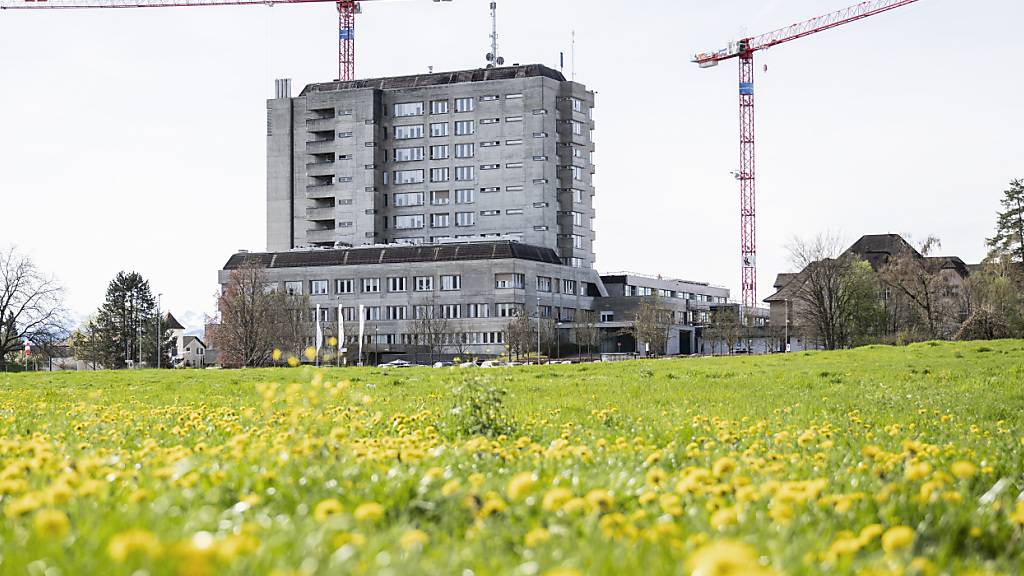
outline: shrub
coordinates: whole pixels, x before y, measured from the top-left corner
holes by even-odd
[[[516,424],[504,402],[508,393],[507,389],[497,385],[488,377],[477,374],[467,374],[453,390],[453,402],[447,418],[446,428],[457,435],[494,437],[515,432]]]

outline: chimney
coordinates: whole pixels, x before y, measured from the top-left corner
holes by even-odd
[[[291,81],[290,77],[285,79],[275,79],[275,98],[280,99],[291,98],[292,94],[291,85]]]

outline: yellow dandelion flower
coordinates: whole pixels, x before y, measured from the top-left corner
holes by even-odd
[[[326,521],[331,517],[341,513],[343,509],[342,504],[336,499],[324,499],[316,505],[314,511],[314,517],[316,521],[322,523]]]
[[[573,494],[569,489],[558,487],[552,489],[547,492],[542,500],[542,510],[549,512],[553,512],[559,510],[569,501],[573,498]]]
[[[968,479],[974,476],[977,471],[977,466],[970,462],[964,461],[957,461],[952,464],[951,471],[953,475],[960,479]]]
[[[37,512],[33,520],[33,526],[37,535],[46,538],[63,538],[69,531],[70,527],[70,523],[66,514],[60,510],[50,509],[44,509]]]
[[[272,357],[273,361],[277,362],[281,360],[283,354],[281,350],[277,348],[275,348],[272,352]]]
[[[304,351],[304,355],[308,361],[314,361],[317,356],[317,352],[315,348],[309,345]]]
[[[884,533],[884,529],[882,525],[876,523],[868,525],[861,529],[859,534],[859,538],[865,546],[868,542],[869,543],[880,536]]]
[[[375,522],[381,519],[384,514],[384,508],[379,504],[375,502],[366,502],[358,505],[354,512],[354,516],[356,520],[368,522]]]
[[[530,472],[522,472],[513,476],[506,486],[506,493],[511,500],[519,500],[530,494],[533,490],[536,484],[534,473]]]
[[[882,547],[887,552],[893,552],[911,546],[915,538],[915,533],[910,527],[904,526],[897,526],[887,530],[882,536]]]
[[[485,500],[480,510],[479,515],[482,519],[503,512],[507,509],[507,504],[500,498],[496,496],[491,496]]]
[[[485,480],[485,476],[478,472],[470,475],[468,479],[471,485],[475,488],[477,488],[482,485]]]
[[[932,471],[932,466],[926,462],[910,462],[905,466],[904,479],[912,481],[922,479],[930,475]]]
[[[549,531],[542,527],[538,527],[528,532],[524,538],[524,543],[526,547],[533,548],[549,540],[550,539],[550,535]]]
[[[609,491],[602,489],[596,489],[589,492],[585,497],[585,499],[592,509],[603,512],[609,510],[614,505],[614,500]]]
[[[734,459],[727,457],[723,457],[714,462],[712,469],[712,473],[717,477],[721,477],[726,475],[736,469],[737,465],[736,461]]]
[[[461,481],[458,478],[447,481],[442,487],[441,490],[442,495],[446,497],[450,496],[460,489],[461,485]]]
[[[659,467],[651,467],[646,474],[645,479],[646,484],[655,488],[663,486],[667,480],[668,476],[667,472],[663,469]]]
[[[705,545],[694,553],[687,562],[687,567],[692,576],[768,576],[775,573],[771,570],[759,565],[757,553],[748,545],[738,542],[727,540],[722,540]]]
[[[131,556],[138,554],[153,559],[157,558],[163,553],[163,547],[158,539],[150,532],[140,529],[133,529],[113,536],[108,545],[107,551],[110,558],[116,562],[123,562]]]
[[[1024,526],[1024,501],[1017,501],[1014,512],[1010,514],[1010,521],[1013,523]]]
[[[681,516],[683,513],[680,496],[674,493],[665,493],[658,498],[659,502],[659,505],[663,512],[672,516]]]
[[[299,359],[297,357],[293,356],[289,356],[287,362],[289,366],[293,367],[297,367],[300,363]]]
[[[582,576],[582,573],[580,571],[573,568],[565,567],[558,567],[547,570],[543,574],[543,576]]]
[[[717,510],[710,516],[710,525],[716,530],[722,530],[737,523],[738,519],[739,513],[736,507],[729,507]]]
[[[327,339],[327,342],[328,346],[334,347],[337,345],[338,341],[336,337],[332,336]]]
[[[399,543],[402,548],[407,551],[414,550],[420,550],[429,542],[429,536],[424,532],[418,529],[409,529],[400,538]]]
[[[364,544],[366,540],[365,536],[356,532],[342,532],[335,535],[332,539],[332,543],[337,549],[347,545],[360,546]]]

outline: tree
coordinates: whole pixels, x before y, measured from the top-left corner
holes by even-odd
[[[430,362],[434,363],[436,355],[441,355],[452,339],[450,334],[449,321],[440,314],[436,295],[432,294],[429,298],[421,300],[419,305],[414,306],[414,320],[412,328],[417,348],[422,350],[429,354]]]
[[[941,338],[950,337],[961,322],[959,302],[952,287],[943,272],[947,260],[931,257],[933,252],[942,245],[939,239],[930,235],[920,246],[919,253],[907,250],[891,259],[880,271],[880,276],[885,283],[907,298],[916,310],[925,334],[930,338]]]
[[[1024,263],[1024,180],[1017,179],[1010,182],[1010,188],[1004,191],[1004,197],[1000,202],[1003,209],[997,213],[996,234],[986,241],[993,255],[1008,254],[1013,262]]]
[[[0,250],[0,365],[4,365],[7,357],[23,349],[25,340],[39,343],[52,340],[55,335],[66,334],[67,318],[63,305],[64,292],[62,287],[52,278],[39,271],[30,258],[17,252],[13,246],[5,250]]]
[[[650,352],[654,355],[659,355],[665,353],[669,330],[672,324],[672,314],[671,310],[661,307],[659,297],[655,295],[641,299],[637,309],[633,325],[628,331],[634,338],[638,346],[642,342],[649,345]]]
[[[796,238],[789,246],[791,263],[801,273],[791,281],[798,284],[794,285],[792,314],[804,335],[814,335],[826,349],[843,348],[866,336],[879,314],[878,281],[870,265],[852,254],[839,254],[839,239],[826,234],[807,242]]]
[[[1000,337],[1024,337],[1024,272],[1019,264],[1012,262],[1009,255],[1003,254],[996,258],[990,257],[973,272],[965,284],[962,292],[963,306],[970,314],[965,324],[957,334],[957,339],[978,333],[976,327],[981,322],[992,324],[997,323],[1006,327],[1007,335]]]
[[[505,325],[505,344],[509,351],[509,355],[518,357],[523,356],[528,356],[536,342],[536,327],[532,319],[522,309]]]
[[[104,302],[97,313],[91,329],[97,358],[106,368],[124,368],[129,361],[156,366],[157,337],[156,330],[158,313],[149,282],[136,272],[126,272],[122,271],[109,283]],[[170,331],[165,331],[161,338],[163,344],[170,340]]]
[[[712,341],[712,355],[720,342],[724,342],[726,346],[726,354],[732,354],[736,344],[740,338],[742,327],[740,322],[738,306],[729,305],[714,308],[711,313],[710,324],[704,331],[705,339]]]
[[[592,352],[600,343],[600,330],[597,324],[597,311],[580,309],[577,313],[573,327],[573,332],[574,338],[579,348],[586,348],[589,359],[593,358]]]

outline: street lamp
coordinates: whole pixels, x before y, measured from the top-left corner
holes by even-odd
[[[561,322],[556,322],[555,339],[556,337],[556,357],[560,359],[560,332]]]
[[[789,352],[789,326],[790,322],[789,305],[789,299],[785,299],[785,333],[784,352]]]

